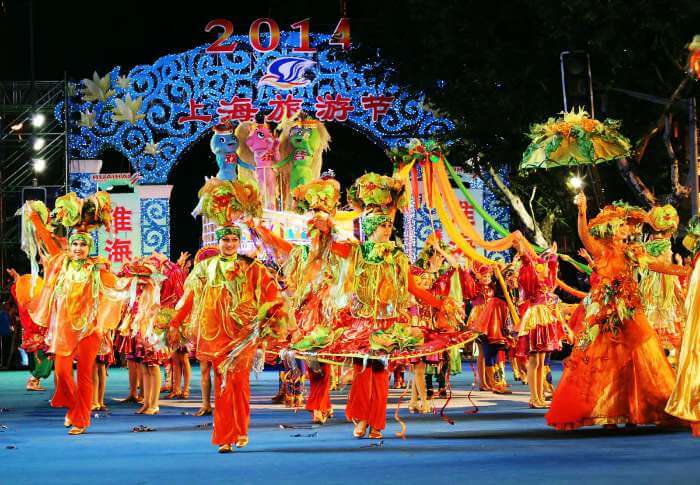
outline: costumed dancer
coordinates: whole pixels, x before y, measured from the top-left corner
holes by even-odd
[[[22,327],[22,342],[21,347],[27,352],[33,355],[34,365],[26,385],[26,391],[45,391],[39,380],[49,378],[53,366],[53,361],[47,353],[48,347],[46,343],[47,328],[39,326],[33,322],[26,308],[26,304],[39,293],[43,285],[43,279],[38,278],[31,292],[31,281],[21,281],[31,277],[31,275],[21,275],[11,268],[7,270],[14,282],[10,289],[18,308],[20,320]],[[18,287],[23,290],[21,294],[17,292]]]
[[[176,308],[176,312],[171,321],[171,339],[178,340],[178,328],[187,318],[195,328],[197,355],[211,361],[214,370],[215,404],[212,443],[219,446],[219,453],[232,452],[232,444],[240,448],[248,444],[248,435],[250,388],[249,375],[260,339],[267,337],[284,339],[283,321],[280,316],[282,304],[279,289],[273,277],[261,262],[237,253],[242,229],[232,223],[244,214],[260,217],[262,209],[257,188],[247,183],[210,179],[200,193],[203,214],[219,224],[216,234],[220,254],[196,264],[185,282],[185,291]]]
[[[511,364],[514,380],[519,380],[522,384],[527,385],[527,359],[517,356],[517,340],[518,329],[515,324],[511,329],[508,351],[508,358]],[[516,253],[513,259],[504,269],[502,273],[510,299],[515,305],[519,304],[519,279],[520,259]]]
[[[109,195],[101,191],[82,201],[72,192],[57,199],[55,209],[48,218],[38,202],[25,204],[23,225],[29,232],[31,241],[43,245],[50,258],[45,265],[44,285],[39,294],[26,305],[33,322],[48,329],[48,352],[55,354],[56,389],[50,406],[68,408],[64,424],[70,428],[69,435],[84,434],[90,423],[90,411],[93,395],[93,371],[97,354],[104,332],[114,329],[117,325],[124,301],[128,294],[110,271],[106,261],[88,256],[94,242],[88,231],[103,225],[109,226],[111,212]],[[55,236],[46,227],[50,217],[55,232],[72,228],[68,241],[68,250],[63,250]],[[73,360],[77,360],[77,385],[73,378]]]
[[[135,369],[129,368],[129,374],[130,396],[121,402],[140,402],[143,406],[135,414],[141,414],[150,407],[152,400],[150,382],[147,372],[147,367],[144,361],[145,351],[144,342],[147,328],[158,310],[158,296],[160,285],[160,280],[153,265],[145,264],[143,259],[128,261],[123,264],[118,274],[119,277],[131,279],[130,298],[121,321],[117,329],[117,335],[121,347],[125,352],[128,366],[133,365]],[[142,394],[139,399],[134,397],[136,381],[138,383]]]
[[[172,386],[171,392],[166,397],[166,399],[189,399],[190,391],[191,372],[190,353],[190,341],[186,334],[181,334],[177,341],[171,341],[172,346],[170,359]]]
[[[618,424],[636,425],[665,423],[671,419],[663,410],[673,389],[675,377],[658,338],[646,319],[634,274],[635,267],[642,266],[661,273],[683,275],[687,273],[686,268],[651,261],[641,244],[627,241],[633,236],[638,235],[647,215],[637,208],[621,204],[605,207],[589,224],[586,215],[586,199],[582,193],[574,198],[578,208],[578,233],[584,246],[595,262],[596,280],[592,281],[591,302],[584,318],[584,329],[577,335],[572,354],[565,362],[563,375],[554,393],[551,408],[546,417],[548,424],[558,429],[568,430],[590,425],[602,425],[613,429]]]
[[[347,296],[343,294],[344,273],[348,263],[333,251],[335,236],[332,218],[335,214],[340,201],[340,184],[332,178],[322,178],[297,187],[293,191],[295,210],[310,216],[307,232],[310,239],[310,245],[293,245],[260,225],[256,230],[266,244],[273,247],[283,262],[281,269],[298,330],[291,347],[295,351],[316,352],[333,343],[335,336],[333,325],[339,310],[347,305]],[[313,421],[317,423],[324,423],[332,414],[330,391],[331,364],[321,363],[314,359],[309,359],[306,366],[311,387],[305,409],[311,412]]]
[[[195,416],[203,416],[212,414],[211,394],[212,386],[211,374],[212,370],[212,365],[210,360],[203,355],[196,353],[196,339],[192,338],[195,348],[195,355],[197,355],[200,369],[200,382],[202,398],[202,405],[199,410],[195,413]],[[198,250],[194,258],[194,263],[197,264],[219,254],[218,246],[207,246]],[[192,336],[196,337],[196,332],[189,325],[183,333],[187,336]]]
[[[641,300],[647,320],[657,334],[668,353],[670,361],[674,364],[676,359],[676,350],[680,347],[681,335],[681,325],[685,320],[685,315],[683,309],[683,290],[678,276],[658,273],[645,268],[637,268]],[[652,207],[648,214],[648,222],[653,231],[650,237],[644,244],[647,253],[662,263],[672,264],[673,253],[671,246],[671,238],[678,228],[679,220],[676,210],[670,205]]]
[[[503,290],[495,280],[492,266],[473,261],[471,269],[465,271],[463,278],[465,285],[465,297],[471,300],[472,306],[467,322],[467,328],[479,334],[477,341],[479,352],[477,363],[479,376],[480,390],[490,391],[499,394],[510,394],[504,379],[499,370],[498,361],[499,351],[505,348],[512,340],[512,332],[513,324],[506,301],[504,299]]]
[[[187,258],[188,253],[182,253],[177,263],[172,262],[165,255],[156,252],[143,260],[146,264],[154,267],[156,275],[163,279],[159,286],[158,307],[159,311],[157,315],[148,320],[143,337],[144,353],[142,362],[143,366],[142,372],[144,376],[146,385],[146,391],[143,414],[157,414],[159,410],[159,397],[161,385],[161,376],[160,365],[171,358],[171,351],[168,345],[167,331],[166,324],[177,303],[184,293],[184,284],[187,274],[184,262]],[[187,363],[189,366],[189,356],[186,356]]]
[[[107,368],[115,362],[113,347],[113,330],[105,330],[97,352],[93,374],[93,398],[91,410],[96,411],[107,411],[109,410],[104,401],[108,375]]]
[[[142,379],[139,362],[140,358],[137,352],[136,334],[122,332],[123,327],[121,323],[118,327],[117,334],[115,338],[115,344],[117,351],[127,363],[129,393],[127,397],[121,400],[122,403],[143,403],[143,392]],[[124,316],[125,318],[128,314],[128,310]]]
[[[686,234],[683,240],[683,246],[690,251],[693,256],[692,263],[692,272],[687,286],[688,292],[685,301],[685,309],[687,316],[678,360],[676,382],[665,409],[668,414],[689,422],[694,436],[700,438],[700,265],[698,261],[700,253],[700,218],[694,216],[688,223]]]
[[[449,247],[439,239],[439,234],[432,233],[427,239],[426,243],[411,269],[411,273],[415,279],[418,287],[440,297],[450,296],[455,301],[461,303],[462,298],[461,286],[456,262],[448,256]],[[445,376],[450,370],[450,359],[441,353],[437,353],[424,357],[413,359],[413,380],[411,390],[411,396],[408,406],[410,412],[426,413],[430,411],[430,404],[429,399],[432,395],[432,376],[437,374],[438,378],[440,397],[447,397],[446,391]],[[417,303],[410,310],[412,314],[411,325],[420,328],[423,333],[436,330],[437,311],[429,305],[421,305]]]
[[[338,326],[344,328],[343,335],[327,350],[332,353],[340,352],[371,357],[367,361],[357,357],[354,362],[354,374],[346,408],[346,417],[355,423],[353,435],[361,439],[370,427],[370,438],[381,438],[385,426],[389,381],[386,361],[392,352],[402,353],[425,343],[421,329],[410,326],[409,294],[416,296],[420,303],[430,305],[441,310],[438,319],[438,328],[445,324],[448,315],[457,319],[461,310],[456,303],[448,298],[441,299],[418,287],[410,272],[410,263],[407,256],[391,239],[395,214],[405,194],[403,181],[369,172],[359,178],[348,191],[348,199],[350,204],[363,211],[361,227],[365,240],[362,244],[347,243],[346,256],[351,262],[346,283],[352,299],[348,308],[340,312]],[[437,344],[434,352],[439,352],[442,348]]]
[[[560,349],[561,343],[565,336],[563,316],[559,310],[559,299],[554,293],[557,283],[558,263],[556,253],[556,243],[539,257],[525,238],[521,236],[514,241],[514,247],[520,255],[521,265],[518,278],[520,289],[520,324],[518,333],[517,356],[528,358],[527,369],[527,380],[531,395],[529,403],[530,408],[544,408],[548,407],[545,397],[546,366],[545,361],[548,353]]]

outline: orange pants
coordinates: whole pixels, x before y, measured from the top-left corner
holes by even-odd
[[[330,385],[331,369],[329,364],[320,363],[321,373],[314,372],[307,365],[307,374],[309,378],[310,386],[310,390],[305,409],[309,411],[320,411],[325,412],[331,410],[330,389]]]
[[[234,444],[240,436],[247,436],[250,412],[250,383],[249,379],[250,371],[250,363],[248,359],[244,359],[248,364],[241,362],[232,370],[227,373],[225,386],[222,387],[222,374],[218,368],[222,360],[212,362],[215,376],[214,383],[215,389],[214,426],[212,438],[212,443],[216,445]]]
[[[63,407],[68,408],[67,417],[71,424],[78,427],[88,427],[90,423],[90,414],[93,396],[93,371],[102,336],[95,332],[79,341],[78,345],[71,356],[64,356],[56,355],[55,360],[56,389],[51,402],[51,407]],[[73,360],[77,360],[77,386],[73,376]]]
[[[387,369],[378,362],[372,362],[363,369],[362,364],[355,363],[353,379],[346,408],[346,416],[349,420],[360,421],[367,421],[370,427],[376,430],[383,430],[386,425],[386,413],[389,385],[389,377]]]

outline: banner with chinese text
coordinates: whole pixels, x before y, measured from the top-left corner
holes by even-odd
[[[111,262],[114,270],[118,270],[123,262],[142,256],[141,251],[140,197],[136,192],[128,194],[111,194],[112,206],[112,233],[108,234],[103,228],[98,231],[98,254]]]

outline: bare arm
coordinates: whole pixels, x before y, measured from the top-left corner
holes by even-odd
[[[603,246],[590,235],[588,231],[588,222],[586,213],[587,205],[585,196],[581,193],[576,196],[575,201],[578,207],[578,220],[577,227],[579,236],[586,250],[591,254],[593,258],[597,258],[601,256],[603,251]]]

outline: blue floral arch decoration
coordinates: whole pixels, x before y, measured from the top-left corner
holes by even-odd
[[[236,50],[229,54],[209,54],[203,45],[179,54],[165,55],[150,65],[138,65],[123,76],[120,67],[115,67],[103,81],[102,89],[96,99],[86,100],[84,94],[76,93],[69,100],[69,157],[73,159],[96,159],[105,148],[113,147],[129,159],[134,170],[141,174],[143,184],[166,184],[171,170],[182,154],[201,136],[209,132],[217,120],[216,110],[220,99],[229,100],[235,95],[252,99],[253,107],[265,113],[271,110],[267,102],[278,94],[285,96],[288,92],[303,100],[302,110],[313,115],[317,96],[339,94],[350,99],[355,109],[349,113],[347,123],[385,149],[405,143],[411,138],[435,138],[448,139],[454,127],[451,121],[423,108],[424,96],[388,81],[387,68],[381,60],[369,61],[361,65],[351,63],[346,52],[335,46],[329,46],[330,35],[311,34],[311,45],[318,50],[313,54],[302,54],[291,52],[299,43],[299,32],[282,32],[279,46],[276,50],[264,53],[256,51],[249,45],[247,36],[232,36],[229,40],[239,42]],[[271,61],[282,56],[310,57],[317,63],[306,73],[313,79],[308,85],[285,91],[257,83]],[[395,97],[393,105],[386,115],[373,122],[371,111],[360,109],[362,95],[382,95]],[[203,104],[199,114],[212,115],[212,121],[179,124],[177,119],[190,114],[189,99]],[[113,111],[116,104],[131,101],[133,120],[115,120]],[[63,105],[58,105],[55,116],[63,119]]]

